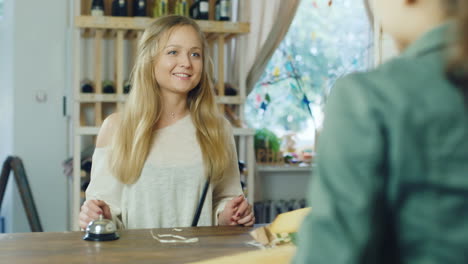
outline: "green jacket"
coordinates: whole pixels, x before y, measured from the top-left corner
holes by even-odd
[[[468,263],[468,109],[460,90],[447,81],[444,72],[446,51],[450,44],[449,32],[452,24],[448,23],[434,29],[413,44],[399,57],[370,72],[353,74],[338,81],[331,94],[325,110],[326,117],[318,145],[318,162],[310,192],[309,201],[312,211],[305,219],[299,233],[298,250],[293,262],[314,264],[393,263],[429,264],[436,263]]]

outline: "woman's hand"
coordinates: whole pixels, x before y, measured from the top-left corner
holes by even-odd
[[[218,221],[219,225],[236,225],[251,226],[255,223],[255,218],[252,209],[252,207],[247,201],[243,195],[241,195],[235,198],[234,198],[227,203],[223,211],[218,215]]]
[[[103,201],[101,200],[89,200],[85,201],[81,208],[81,210],[79,216],[79,222],[80,226],[82,229],[86,229],[86,228],[89,223],[90,222],[99,218],[99,215],[103,214],[103,217],[107,219],[111,219],[112,217],[109,206]]]

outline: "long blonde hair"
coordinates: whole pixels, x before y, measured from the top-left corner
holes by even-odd
[[[227,167],[234,151],[230,146],[224,119],[217,107],[214,96],[211,76],[213,67],[208,55],[207,43],[203,33],[195,21],[183,16],[165,16],[156,20],[146,28],[139,42],[137,56],[131,76],[132,88],[114,135],[110,160],[110,167],[116,178],[126,184],[131,184],[138,180],[152,144],[156,124],[162,115],[162,104],[161,91],[154,74],[154,66],[159,54],[163,48],[168,37],[174,29],[183,26],[192,26],[198,34],[202,43],[203,70],[200,82],[195,88],[188,93],[187,103],[196,131],[196,136],[202,152],[205,170],[213,182],[217,182],[223,177],[224,171]]]

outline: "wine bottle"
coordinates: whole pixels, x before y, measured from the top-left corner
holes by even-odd
[[[229,0],[219,0],[219,19],[216,20],[224,21],[228,21],[230,20],[231,6],[231,1]]]
[[[160,0],[155,0],[154,3],[152,13],[153,11],[153,17],[156,18],[160,16],[159,13],[159,4]]]
[[[134,3],[134,8],[133,12],[134,16],[146,16],[146,0],[135,0]]]
[[[127,16],[128,14],[128,9],[127,0],[114,0],[112,4],[112,16]]]
[[[84,171],[89,174],[90,173],[91,173],[92,164],[92,160],[88,158],[88,159],[83,160],[81,163],[81,170]]]
[[[208,20],[209,18],[209,1],[207,0],[199,0],[198,3],[198,18],[196,19]]]
[[[159,7],[160,11],[158,12],[160,12],[160,16],[163,16],[168,15],[168,1],[166,0],[160,0],[159,5],[160,3]]]
[[[83,85],[82,84],[81,91],[82,89],[82,93],[93,93],[94,91],[94,90],[91,84],[87,83]]]
[[[91,81],[88,79],[84,79],[86,80],[81,81],[81,92],[84,93],[93,93],[94,91],[93,85]]]
[[[125,80],[123,86],[123,90],[124,94],[128,94],[130,92],[131,88],[131,84],[129,80]]]
[[[166,0],[156,0],[155,4],[154,2],[153,13],[153,17],[159,17],[164,16],[168,14],[168,1]]]
[[[177,15],[181,15],[180,8],[180,0],[178,0],[175,2],[173,14]]]
[[[198,5],[199,1],[195,2],[191,5],[189,13],[190,13],[190,17],[194,19],[198,19]]]
[[[220,0],[216,0],[215,7],[215,20],[219,21],[220,19]]]
[[[91,10],[91,15],[94,16],[104,16],[104,4],[103,0],[94,0],[92,1]]]
[[[115,89],[112,81],[108,80],[107,81],[103,81],[103,93],[108,94],[110,94],[115,93]]]
[[[185,16],[189,16],[189,11],[188,4],[187,0],[181,0],[180,5],[180,9],[181,15]]]

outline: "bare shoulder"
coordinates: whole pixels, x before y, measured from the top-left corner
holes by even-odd
[[[120,114],[118,113],[113,113],[105,119],[99,131],[99,133],[96,142],[96,147],[104,147],[108,146],[111,142],[112,138],[114,135],[120,121]]]

